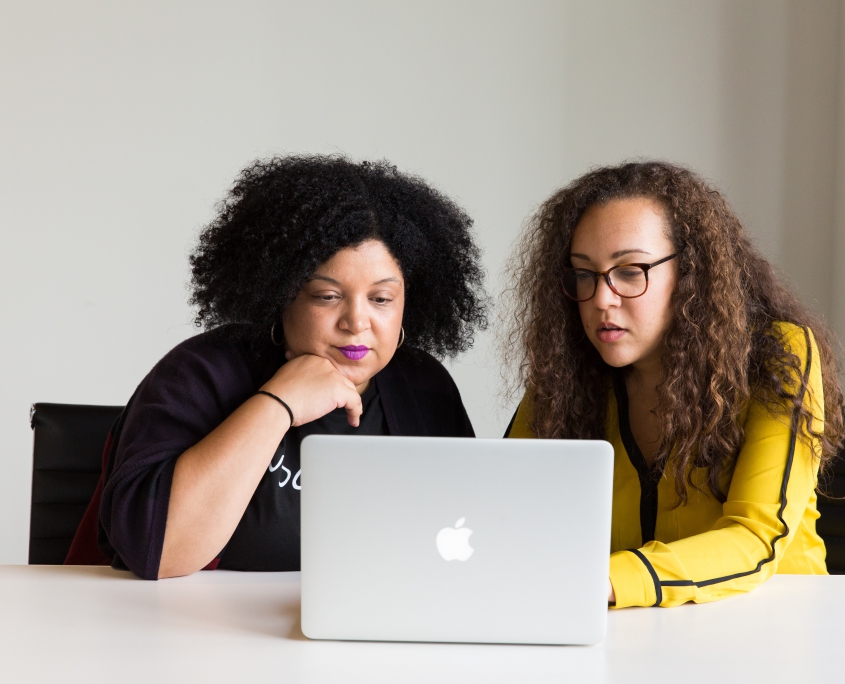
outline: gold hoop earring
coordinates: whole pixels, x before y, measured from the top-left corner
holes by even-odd
[[[399,344],[398,342],[397,349],[399,349],[404,344],[405,338],[404,327],[400,327],[401,332],[400,339]]]
[[[271,338],[272,343],[276,346],[280,347],[284,346],[284,339],[280,342],[277,341],[274,334],[276,324],[273,324],[273,325],[270,332]]]

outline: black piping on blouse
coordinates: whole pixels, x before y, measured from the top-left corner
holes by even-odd
[[[633,436],[630,425],[628,396],[624,381],[620,373],[614,373],[614,390],[617,402],[618,420],[620,435],[630,461],[637,471],[641,491],[640,498],[640,511],[641,545],[654,540],[657,519],[658,501],[658,485],[662,472],[658,469],[650,469]]]
[[[796,442],[799,430],[799,414],[797,406],[791,418],[791,439],[780,492],[781,503],[777,515],[778,520],[783,526],[783,531],[774,538],[771,543],[771,555],[759,561],[754,569],[736,573],[721,577],[697,581],[691,580],[673,580],[661,581],[653,567],[642,553],[635,550],[631,550],[646,566],[655,584],[655,592],[657,599],[655,606],[659,605],[662,600],[662,587],[669,586],[687,586],[704,587],[732,580],[757,573],[761,570],[762,566],[774,560],[776,553],[776,542],[789,535],[789,527],[782,516],[787,504],[787,489],[794,457]],[[806,327],[802,327],[805,335],[807,350],[807,362],[804,370],[799,405],[803,403],[808,384],[812,361],[812,350],[809,332]]]
[[[513,427],[519,409],[518,405],[517,408],[514,412],[512,417],[504,433],[503,438],[505,439],[509,438],[510,433]]]

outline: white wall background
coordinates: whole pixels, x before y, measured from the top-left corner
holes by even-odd
[[[845,48],[841,0],[769,0],[677,2],[673,0],[560,1],[524,0],[237,2],[0,2],[0,504],[0,563],[26,562],[31,458],[28,406],[34,401],[122,404],[158,357],[194,331],[186,302],[187,252],[238,170],[254,157],[287,152],[344,152],[359,158],[388,158],[403,169],[419,173],[459,201],[475,219],[494,293],[499,287],[497,274],[524,217],[555,188],[593,166],[636,156],[663,157],[691,165],[725,190],[764,252],[783,267],[804,296],[845,331],[845,124]],[[500,436],[512,408],[500,402],[490,332],[452,368],[480,435]]]

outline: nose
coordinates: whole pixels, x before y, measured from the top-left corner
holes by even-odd
[[[621,301],[621,297],[612,290],[609,285],[605,276],[598,279],[596,292],[592,300],[595,306],[599,309],[603,310],[619,305]]]
[[[339,327],[344,330],[356,335],[370,328],[370,323],[367,308],[367,302],[366,298],[357,298],[351,297],[346,300],[346,304],[338,322]]]

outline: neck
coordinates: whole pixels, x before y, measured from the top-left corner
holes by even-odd
[[[358,385],[356,385],[356,389],[359,395],[363,395],[369,387],[372,380],[372,377],[363,383]]]
[[[639,362],[632,364],[630,374],[627,381],[629,391],[640,392],[650,394],[654,392],[661,379],[663,369],[659,358],[645,362]]]

